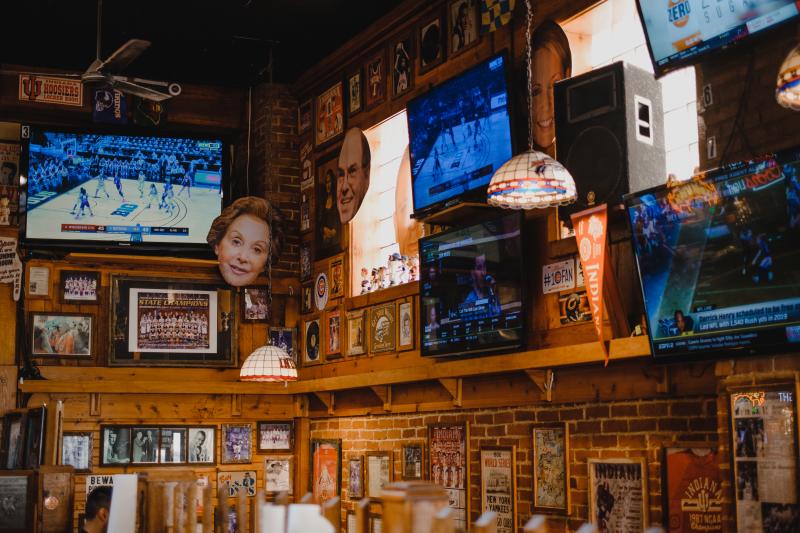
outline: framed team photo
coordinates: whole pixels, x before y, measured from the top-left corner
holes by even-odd
[[[293,421],[263,421],[257,423],[258,453],[289,453],[293,452],[294,446],[294,425]]]
[[[365,108],[370,109],[381,103],[385,100],[386,92],[386,77],[387,73],[386,64],[386,55],[384,50],[380,50],[371,56],[368,60],[365,67],[365,89],[364,94]]]
[[[362,80],[361,69],[353,73],[347,77],[348,103],[348,112],[349,116],[354,116],[362,110]]]
[[[365,317],[366,313],[364,309],[346,312],[346,356],[352,356],[361,355],[367,353],[366,321]]]
[[[394,42],[391,47],[390,54],[391,63],[390,65],[392,89],[392,97],[398,97],[408,92],[413,89],[414,77],[414,39],[412,33],[407,33]]]
[[[477,0],[451,0],[448,5],[448,33],[447,35],[449,55],[452,56],[460,53],[474,45],[478,42],[478,23]]]
[[[270,327],[269,334],[272,345],[282,349],[297,363],[298,362],[296,340],[296,328]]]
[[[114,466],[131,464],[131,428],[126,426],[101,426],[101,466]]]
[[[242,306],[242,313],[241,317],[243,322],[267,322],[270,318],[269,298],[268,289],[265,287],[251,287],[243,287],[241,300]]]
[[[222,424],[221,429],[221,433],[222,437],[220,451],[220,464],[227,464],[250,463],[252,459],[252,426],[249,424]]]
[[[46,312],[29,312],[31,356],[49,356],[91,358],[93,352],[93,329],[94,319],[93,315],[87,314]]]
[[[73,466],[77,472],[83,473],[91,471],[92,447],[92,432],[63,432],[62,437],[62,443],[61,464]]]
[[[344,133],[345,124],[343,90],[343,83],[340,81],[329,87],[318,96],[316,100],[316,118],[315,141],[316,146],[320,146],[329,142],[335,139]]]
[[[98,293],[100,288],[100,273],[95,271],[82,271],[62,270],[61,274],[59,291],[62,303],[87,304],[97,304],[99,301]]]
[[[215,436],[216,428],[212,426],[204,426],[202,427],[194,427],[188,428],[188,463],[193,464],[215,464]]]
[[[336,359],[341,357],[341,312],[338,308],[325,313],[325,323],[327,324],[326,347],[326,359]]]
[[[432,17],[425,20],[419,27],[419,38],[420,74],[426,72],[439,65],[443,62],[445,54],[443,25],[441,15],[438,13]]]

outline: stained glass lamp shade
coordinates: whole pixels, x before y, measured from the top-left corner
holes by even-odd
[[[496,171],[487,190],[488,204],[502,208],[519,209],[544,208],[573,203],[576,199],[576,190],[574,181],[567,169],[557,161],[546,154],[533,150],[528,150],[510,159]]]
[[[281,382],[294,381],[298,379],[297,369],[294,361],[284,350],[272,345],[265,345],[252,352],[245,361],[240,371],[240,381],[247,381],[270,382]]]

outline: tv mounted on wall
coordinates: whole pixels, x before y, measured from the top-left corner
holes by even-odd
[[[106,133],[38,127],[32,127],[27,149],[25,217],[22,226],[25,245],[29,248],[111,249],[125,246],[141,250],[160,250],[203,251],[207,250],[206,237],[211,221],[221,213],[226,160],[225,143],[219,137],[171,136]]]
[[[486,201],[486,189],[494,172],[512,156],[511,128],[508,102],[506,58],[503,53],[490,58],[410,101],[407,107],[414,216],[420,218],[435,210],[463,200]]]
[[[800,149],[793,149],[753,160],[730,165],[671,187],[664,186],[628,195],[625,200],[641,282],[653,356],[661,359],[689,355],[745,353],[800,349],[800,237]]]
[[[422,356],[432,356],[484,353],[522,346],[524,339],[521,215],[517,212],[497,219],[437,234],[420,240],[421,286],[420,332]]]

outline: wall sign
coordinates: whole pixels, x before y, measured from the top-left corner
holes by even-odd
[[[547,294],[572,289],[575,287],[575,261],[571,259],[569,260],[543,265],[542,280],[542,289],[544,294]]]
[[[28,74],[19,74],[19,90],[18,97],[20,101],[76,106],[80,107],[83,103],[83,89],[82,82],[77,79],[67,79],[55,77],[39,76]]]

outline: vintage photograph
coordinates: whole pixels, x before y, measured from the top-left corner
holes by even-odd
[[[532,433],[534,508],[536,512],[559,513],[567,514],[569,510],[569,479],[568,426],[564,423],[554,423],[534,426]]]
[[[442,63],[444,58],[444,43],[441,17],[437,14],[435,17],[424,22],[419,26],[419,36],[420,74],[425,72]]]
[[[34,503],[32,499],[35,491],[33,473],[0,472],[0,531],[17,533],[34,531],[33,516]]]
[[[478,33],[477,4],[476,0],[451,0],[448,6],[448,31],[449,53],[451,56],[459,53],[476,43],[478,39]]]
[[[88,432],[64,432],[62,436],[62,445],[61,464],[73,466],[77,472],[88,472],[91,470],[92,446],[92,433]]]
[[[310,231],[311,227],[311,222],[310,218],[311,210],[311,200],[309,191],[305,191],[301,192],[300,215],[300,232],[303,233]]]
[[[343,260],[341,257],[331,261],[329,274],[330,290],[330,298],[337,298],[344,295],[344,275]]]
[[[327,346],[326,355],[328,359],[334,359],[341,356],[340,334],[341,330],[341,313],[339,309],[326,312],[327,332]]]
[[[346,313],[347,326],[346,333],[346,355],[349,356],[361,355],[366,353],[365,318],[365,309],[351,311]]]
[[[217,475],[217,482],[218,486],[227,486],[228,497],[238,497],[241,492],[248,497],[252,497],[256,495],[256,490],[257,474],[255,470],[250,470],[246,471],[220,471]]]
[[[26,283],[27,291],[26,296],[29,298],[49,298],[50,292],[51,270],[49,266],[31,266],[28,268],[27,285]]]
[[[397,350],[408,350],[414,348],[414,326],[413,303],[409,301],[407,302],[398,302],[397,306],[398,328],[398,333]]]
[[[765,438],[764,425],[764,420],[761,418],[738,418],[734,421],[735,431],[735,456],[751,458],[764,456],[764,442]]]
[[[316,260],[320,260],[338,254],[342,251],[343,229],[337,205],[338,148],[329,155],[317,160],[317,174],[315,204],[316,218],[315,230]]]
[[[354,73],[347,78],[348,96],[348,106],[349,116],[352,116],[360,112],[362,108],[362,84],[361,71],[359,71]]]
[[[249,424],[222,424],[221,429],[222,439],[220,453],[220,463],[225,464],[246,463],[250,463],[252,458],[252,426]]]
[[[269,296],[267,287],[244,287],[242,290],[242,321],[247,322],[264,322],[269,321],[270,317]]]
[[[394,351],[396,347],[396,309],[394,303],[376,305],[370,308],[370,352],[374,353],[386,351]]]
[[[421,444],[410,444],[402,447],[401,457],[403,462],[401,471],[403,480],[419,480],[423,479],[423,474],[424,470],[423,459],[424,446]]]
[[[344,111],[343,88],[342,82],[337,82],[317,97],[316,114],[316,119],[315,144],[319,146],[334,139],[344,132]]]
[[[320,321],[317,319],[308,321],[304,323],[304,349],[303,364],[306,365],[321,363],[320,341],[321,343],[320,326]]]
[[[258,438],[258,452],[292,452],[294,445],[294,423],[291,421],[264,421],[257,424]]]
[[[61,270],[60,289],[61,299],[62,303],[71,303],[86,304],[99,303],[98,292],[100,285],[100,273],[96,271],[81,271]]]
[[[310,99],[301,103],[298,107],[298,134],[304,134],[311,128],[313,120],[312,118],[313,108],[312,100]]]
[[[373,498],[380,498],[382,489],[391,482],[392,464],[392,457],[391,452],[377,451],[379,452],[367,452],[366,457],[366,496]]]
[[[683,447],[664,447],[662,465],[664,485],[662,489],[666,506],[664,512],[669,518],[664,521],[668,524],[667,533],[678,533],[695,530],[697,525],[704,525],[705,531],[721,531],[723,522],[722,507],[723,494],[721,486],[717,449],[710,447],[705,443]]]
[[[13,411],[5,414],[3,424],[5,431],[3,436],[4,442],[3,448],[5,453],[5,467],[10,470],[16,469],[20,469],[24,467],[25,417],[23,412],[19,411]]]
[[[211,427],[188,428],[188,463],[214,464],[215,460],[215,428]]]
[[[515,533],[516,502],[516,447],[512,446],[506,447],[481,447],[480,451],[481,507],[482,512],[492,511],[497,513],[496,533]]]
[[[454,424],[433,424],[428,427],[428,460],[429,478],[433,484],[443,486],[449,495],[449,506],[454,509],[456,527],[466,530],[468,526],[469,502],[469,427],[467,423]]]
[[[414,62],[413,35],[408,33],[393,43],[391,50],[392,96],[397,97],[410,91],[413,87]]]
[[[264,470],[265,482],[264,490],[267,492],[286,492],[291,496],[293,493],[293,471],[292,467],[293,461],[293,457],[266,457],[264,460]]]
[[[296,344],[296,328],[274,327],[270,327],[269,334],[272,345],[284,350],[296,363],[298,362]]]
[[[340,474],[341,470],[341,440],[319,439],[312,439],[310,449],[310,471],[312,476],[311,483],[314,502],[322,503],[340,494],[341,484]]]
[[[357,457],[351,457],[348,461],[348,498],[351,500],[358,500],[364,497],[364,460],[362,455]]]
[[[93,348],[93,315],[84,314],[45,312],[30,312],[29,316],[31,327],[31,356],[52,356],[91,357]]]
[[[647,479],[644,459],[593,459],[588,459],[590,508],[589,515],[592,523],[601,531],[613,531],[623,533],[643,532],[648,526],[648,507],[646,484]]]
[[[149,427],[145,428],[133,427],[131,431],[132,436],[131,451],[131,464],[158,463],[158,451],[160,432],[158,428]]]
[[[159,448],[159,462],[163,464],[178,464],[187,462],[187,428],[160,428],[161,438]]]
[[[131,427],[107,426],[101,428],[101,466],[107,466],[125,464],[131,463]]]
[[[381,103],[385,100],[386,88],[386,65],[385,52],[379,51],[367,61],[365,69],[365,107],[369,109]]]
[[[303,285],[301,288],[301,314],[307,314],[313,312],[313,285],[309,284],[310,285]]]
[[[312,278],[312,274],[313,261],[311,243],[303,242],[300,247],[300,281],[306,281]]]

